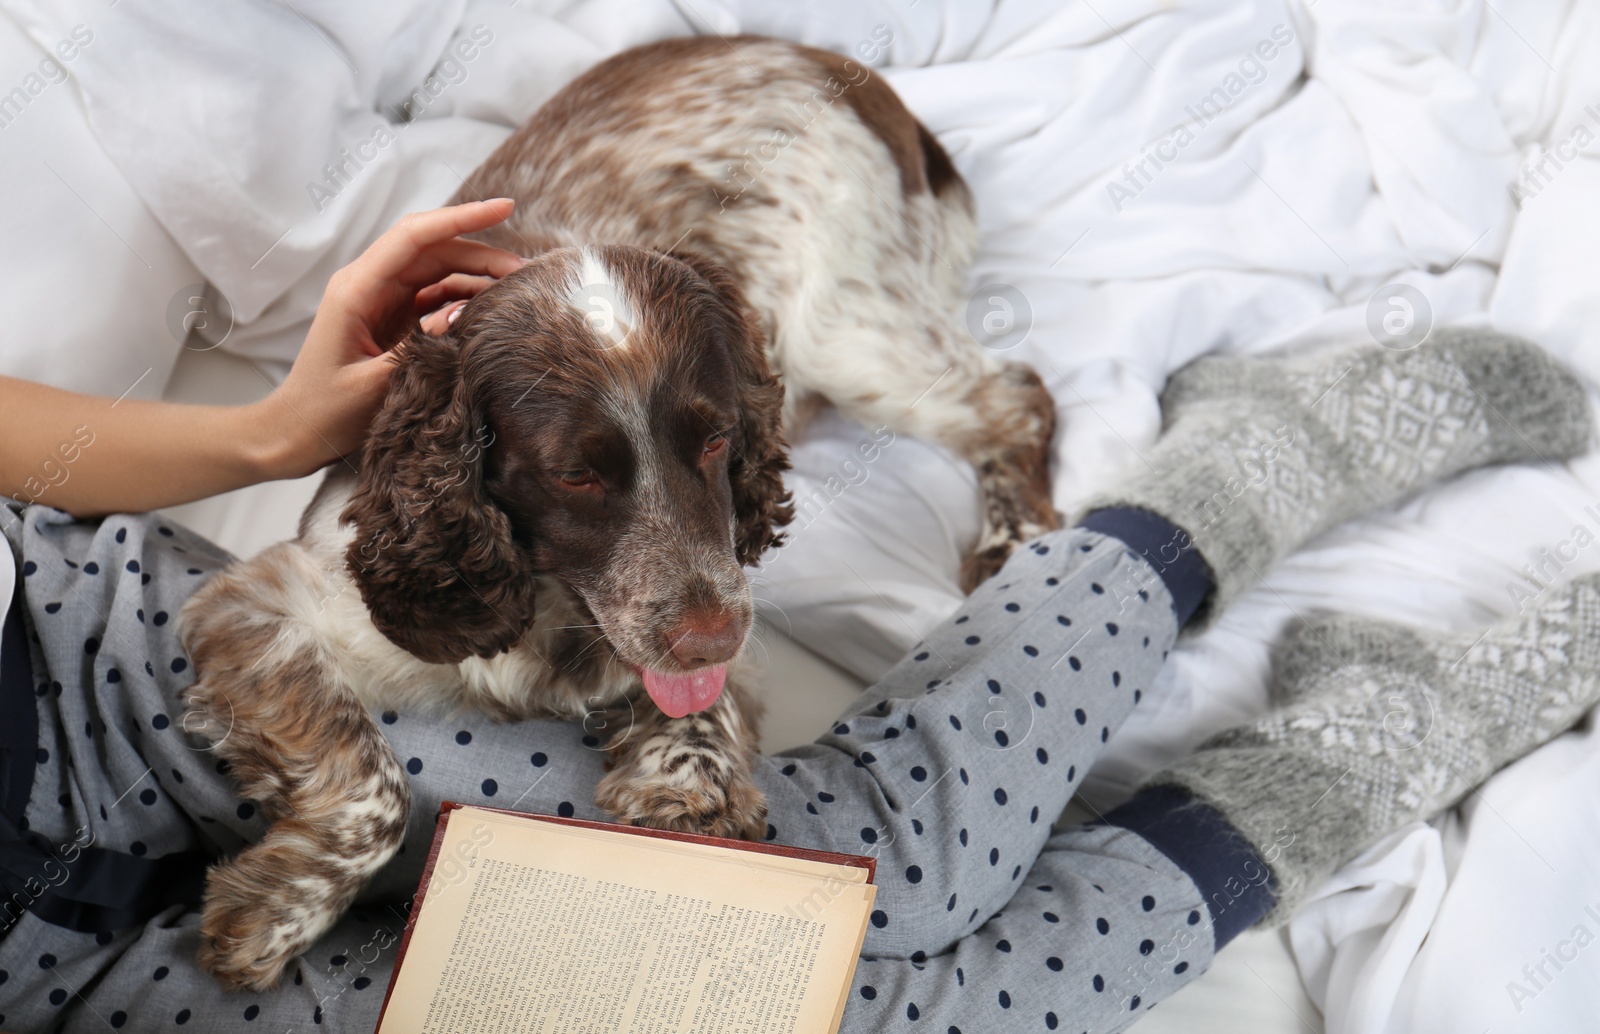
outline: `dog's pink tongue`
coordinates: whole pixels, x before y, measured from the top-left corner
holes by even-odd
[[[714,703],[722,691],[726,676],[726,664],[720,664],[688,673],[670,674],[645,669],[641,671],[642,680],[650,697],[665,714],[674,719],[706,709]]]

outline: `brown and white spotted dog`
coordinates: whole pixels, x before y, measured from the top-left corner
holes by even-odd
[[[202,964],[229,987],[262,989],[331,925],[402,842],[409,806],[408,777],[370,717],[371,710],[475,708],[499,719],[602,716],[611,766],[595,799],[623,821],[744,838],[765,832],[765,800],[751,779],[757,712],[737,667],[754,615],[745,574],[789,520],[784,429],[814,402],[830,402],[855,420],[942,441],[975,464],[986,507],[982,537],[963,569],[969,587],[999,566],[1016,543],[1055,526],[1046,473],[1055,407],[1032,370],[996,363],[960,326],[962,276],[975,244],[969,194],[941,147],[870,70],[827,52],[760,38],[672,40],[627,52],[600,65],[561,91],[464,183],[457,200],[511,195],[516,215],[482,237],[533,260],[468,303],[443,338],[413,332],[358,466],[336,465],[302,519],[299,535],[219,574],[187,603],[180,621],[199,679],[187,694],[242,788],[273,822],[263,840],[211,870],[204,907]]]

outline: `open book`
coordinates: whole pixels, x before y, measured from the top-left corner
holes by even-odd
[[[834,1034],[840,1022],[875,893],[873,859],[446,803],[403,939],[377,1034],[476,1032],[633,1032],[637,1034]]]

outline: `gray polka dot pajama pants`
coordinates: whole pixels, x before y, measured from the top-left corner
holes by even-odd
[[[1050,833],[1080,779],[1152,683],[1178,630],[1169,594],[1149,566],[1116,539],[1071,528],[1028,545],[813,744],[759,761],[757,777],[769,801],[769,840],[877,857],[879,893],[843,1023],[845,1031],[1115,1031],[1208,966],[1213,950],[1210,917],[1192,880],[1133,832],[1103,825]],[[0,512],[20,572],[40,740],[25,828],[49,844],[80,843],[145,860],[187,852],[216,857],[262,834],[253,803],[239,800],[203,742],[185,734],[177,694],[192,678],[171,621],[189,593],[228,559],[216,548],[157,515],[80,523],[45,507]],[[414,808],[405,847],[350,914],[298,962],[278,991],[260,995],[223,993],[196,965],[198,913],[175,903],[140,925],[110,933],[80,933],[25,914],[0,936],[0,1029],[68,1031],[271,1028],[371,1031],[441,800],[605,819],[591,802],[604,756],[576,724],[538,721],[498,726],[475,714],[447,719],[384,713],[379,724],[412,775]]]

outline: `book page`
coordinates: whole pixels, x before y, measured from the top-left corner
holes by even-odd
[[[825,881],[834,879],[847,883],[867,884],[870,875],[865,868],[857,865],[838,865],[804,857],[739,851],[734,859],[741,864],[783,872],[790,872],[802,877]],[[686,841],[621,834],[627,837],[629,850],[661,851],[680,858],[698,853],[701,857],[727,860],[729,848]],[[614,844],[619,834],[609,830],[599,830],[576,826],[563,827],[570,836],[599,838],[605,844]]]
[[[474,1032],[634,1032],[638,1034],[834,1034],[875,891],[858,867],[582,828],[460,807],[450,813],[435,866],[379,1034]]]

